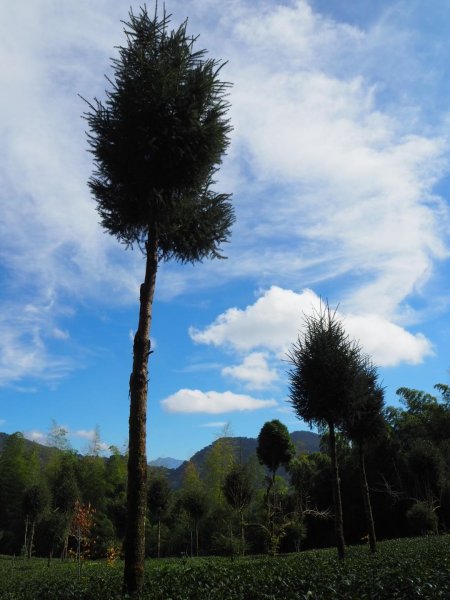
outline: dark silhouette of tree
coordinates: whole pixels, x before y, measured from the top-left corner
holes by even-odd
[[[367,357],[355,378],[351,397],[350,408],[344,420],[343,429],[345,433],[356,446],[358,454],[361,490],[364,506],[364,510],[371,552],[376,553],[376,540],[375,527],[365,465],[365,447],[386,432],[386,425],[383,414],[384,400],[384,390],[378,382],[378,375],[375,367]]]
[[[289,373],[290,387],[290,400],[299,418],[323,429],[327,426],[329,435],[329,448],[332,467],[332,478],[335,519],[335,532],[339,559],[343,559],[345,554],[345,546],[338,460],[336,450],[336,428],[341,425],[348,411],[353,384],[361,363],[361,351],[359,345],[347,335],[342,323],[334,312],[326,305],[304,319],[304,330],[286,356],[292,367]]]
[[[157,557],[160,558],[161,538],[161,522],[167,511],[171,496],[171,489],[167,478],[163,475],[158,475],[151,478],[148,486],[147,497],[148,509],[151,516],[157,522]]]
[[[275,419],[264,424],[257,438],[257,447],[256,451],[259,462],[264,465],[269,469],[271,476],[266,478],[267,482],[266,498],[267,520],[267,531],[269,538],[269,552],[274,554],[278,551],[280,538],[276,530],[276,517],[282,517],[282,507],[277,501],[277,496],[275,482],[276,472],[281,465],[287,466],[295,454],[295,449],[285,425],[278,420]]]
[[[191,522],[191,557],[193,554],[193,546],[192,541],[194,536],[195,540],[196,556],[199,556],[199,521],[206,515],[208,508],[207,497],[205,491],[199,487],[197,488],[186,489],[182,491],[181,501],[182,505],[189,517]]]
[[[25,525],[24,548],[25,556],[29,559],[31,559],[33,552],[35,531],[36,525],[43,517],[50,503],[50,496],[48,488],[43,481],[29,487],[25,492],[23,500],[23,510],[25,517]]]
[[[254,489],[248,469],[246,465],[236,464],[226,476],[222,488],[224,496],[229,505],[239,514],[241,539],[241,554],[244,555],[245,551],[245,533],[244,512],[250,504],[254,493]]]
[[[265,423],[260,431],[257,440],[257,455],[259,462],[267,467],[271,473],[272,479],[272,485],[275,481],[276,472],[281,465],[287,465],[293,457],[295,453],[295,449],[290,438],[289,433],[285,425],[275,418],[274,420]]]
[[[228,195],[213,192],[213,178],[229,141],[230,124],[226,117],[228,106],[226,95],[229,85],[218,78],[222,63],[205,57],[206,50],[194,51],[195,38],[187,36],[185,21],[177,30],[169,31],[169,15],[149,17],[145,6],[138,15],[129,12],[129,21],[125,23],[126,45],[119,48],[119,58],[112,60],[113,74],[105,103],[95,100],[85,115],[90,128],[88,138],[96,169],[89,183],[104,228],[127,246],[138,245],[146,258],[145,278],[140,290],[140,315],[133,348],[133,365],[130,381],[129,445],[124,590],[136,596],[142,588],[144,576],[146,487],[146,411],[152,308],[158,263],[172,259],[185,264],[208,258],[222,258],[219,245],[228,240],[234,216]]]

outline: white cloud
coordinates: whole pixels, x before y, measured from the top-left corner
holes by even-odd
[[[109,451],[110,444],[100,441],[98,437],[99,433],[98,429],[81,429],[70,433],[72,436],[86,440],[90,443],[88,447],[89,452],[93,450],[102,452]]]
[[[24,432],[24,437],[29,440],[32,441],[36,442],[40,444],[47,445],[47,434],[44,433],[38,430],[32,430],[28,432]]]
[[[86,430],[84,429],[80,429],[82,430],[77,430],[71,434],[77,437],[91,441],[93,441],[95,438],[97,434],[95,430],[95,429]]]
[[[6,385],[26,379],[41,379],[51,386],[72,371],[75,365],[74,360],[60,353],[56,354],[49,350],[46,340],[55,338],[51,305],[35,305],[21,306],[19,302],[17,305],[5,304],[0,312],[0,387]]]
[[[234,307],[229,309],[217,317],[215,321],[202,331],[190,327],[189,334],[195,342],[219,346],[228,344],[239,351],[245,352],[258,348],[267,348],[274,351],[279,351],[286,348],[295,338],[298,327],[301,322],[303,312],[310,312],[312,308],[319,306],[320,300],[312,290],[306,290],[301,294],[275,286],[273,286],[258,298],[254,304],[247,306],[244,310]]]
[[[56,339],[64,341],[69,339],[70,337],[70,333],[66,330],[62,330],[57,327],[54,327],[51,333],[51,336]]]
[[[257,349],[267,349],[282,357],[295,341],[303,326],[304,316],[318,310],[320,306],[320,298],[311,290],[305,290],[301,293],[273,286],[259,297],[254,304],[248,306],[244,309],[232,308],[218,316],[216,320],[202,331],[191,328],[190,335],[195,342],[220,346],[229,346],[240,352],[248,352]],[[363,348],[378,366],[394,366],[402,363],[417,364],[423,361],[426,356],[432,354],[432,344],[422,333],[413,334],[396,324],[383,317],[368,313],[357,315],[340,311],[337,316],[341,319],[348,334],[355,339],[360,341]]]
[[[224,55],[231,59],[226,74],[235,83],[232,93],[233,142],[223,178],[234,187],[238,214],[233,242],[229,249],[230,260],[220,267],[221,277],[251,276],[266,284],[277,283],[292,288],[300,279],[306,286],[351,274],[352,282],[341,281],[342,296],[351,310],[372,312],[389,317],[406,309],[401,304],[429,281],[436,263],[448,257],[448,210],[443,200],[434,194],[433,187],[448,170],[449,127],[443,113],[441,127],[434,130],[418,118],[418,107],[410,105],[415,97],[397,83],[408,84],[403,76],[408,70],[408,59],[419,69],[412,46],[410,31],[407,36],[395,19],[395,10],[366,30],[333,21],[314,12],[306,1],[286,4],[237,2],[225,22]],[[203,275],[214,282],[218,268],[212,264],[190,274],[188,282]],[[395,64],[391,60],[392,30],[396,28],[399,40]],[[392,66],[402,70],[397,77]]]
[[[218,414],[237,411],[250,411],[265,408],[275,407],[277,404],[276,400],[265,400],[257,399],[247,395],[235,394],[229,391],[223,392],[210,391],[208,392],[203,392],[199,390],[182,389],[177,392],[164,399],[160,402],[163,408],[168,412],[177,413],[199,413]]]
[[[240,381],[244,382],[249,389],[264,389],[279,378],[276,370],[269,367],[267,360],[267,353],[259,352],[254,352],[245,357],[243,362],[239,365],[229,366],[222,369],[222,375],[229,376]]]
[[[214,428],[222,428],[226,426],[227,425],[227,421],[216,421],[214,422],[210,422],[202,424],[201,427]]]
[[[349,314],[343,317],[346,331],[353,338],[359,339],[364,349],[373,359],[375,363],[381,366],[395,366],[403,362],[410,364],[419,364],[428,356],[433,355],[433,348],[431,342],[422,333],[412,334],[403,328],[374,314],[359,316]]]
[[[231,97],[234,132],[229,154],[218,176],[221,189],[234,192],[237,217],[232,244],[226,248],[229,259],[189,268],[165,265],[160,270],[157,293],[165,297],[247,276],[266,286],[274,283],[292,288],[301,280],[307,286],[351,274],[352,281],[342,283],[342,297],[353,314],[365,312],[390,319],[406,310],[404,302],[428,282],[438,261],[448,257],[448,209],[432,189],[448,169],[449,123],[434,110],[431,121],[441,127],[430,129],[419,106],[413,106],[405,74],[414,72],[414,80],[428,74],[393,11],[369,29],[351,27],[320,15],[305,1],[282,3],[251,0],[227,0],[221,3],[204,0],[189,5],[189,27],[212,54],[230,60],[223,73],[234,85]],[[70,291],[70,303],[88,299],[100,303],[136,301],[143,265],[139,252],[125,252],[111,236],[104,235],[86,185],[92,166],[80,115],[85,108],[78,95],[103,98],[113,48],[123,41],[122,23],[128,7],[103,0],[62,3],[51,0],[37,0],[0,6],[0,62],[5,65],[0,103],[2,144],[0,152],[0,258],[9,286],[1,291],[0,314],[9,313],[13,301],[18,312],[32,299],[41,316],[27,329],[17,317],[0,326],[0,386],[30,377],[53,379],[65,376],[74,365],[50,352],[48,339],[66,335],[61,312]],[[174,24],[187,16],[186,3],[173,0]],[[47,311],[45,330],[40,327],[40,318]],[[445,71],[435,76],[447,80]]]

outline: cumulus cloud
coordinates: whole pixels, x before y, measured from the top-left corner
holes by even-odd
[[[319,306],[320,300],[312,290],[305,290],[302,294],[298,294],[291,290],[283,289],[277,286],[273,286],[261,295],[254,304],[247,306],[244,310],[234,307],[229,309],[217,317],[215,321],[203,330],[198,330],[192,327],[188,330],[191,337],[196,343],[210,344],[215,346],[230,345],[236,350],[245,352],[258,348],[268,348],[275,351],[285,348],[295,337],[298,326],[301,322],[302,312],[310,312],[312,308]]]
[[[321,299],[311,290],[305,290],[301,293],[273,286],[259,297],[254,304],[248,306],[244,309],[230,308],[203,330],[190,329],[190,335],[195,342],[217,346],[229,346],[238,352],[247,352],[257,349],[268,349],[282,357],[296,339],[303,326],[305,315],[310,315],[320,309]],[[401,363],[418,364],[427,356],[432,354],[432,344],[422,333],[413,334],[396,324],[383,317],[369,313],[357,315],[340,311],[337,316],[342,320],[347,333],[360,342],[365,352],[369,354],[374,362],[380,366],[394,366]],[[226,374],[249,372],[229,367],[224,370]]]
[[[349,335],[360,341],[364,349],[373,359],[377,365],[391,367],[401,363],[416,364],[423,362],[424,358],[433,354],[433,345],[422,333],[413,334],[401,327],[377,315],[371,314],[359,316],[350,314],[343,316],[344,327]]]
[[[98,429],[81,429],[71,432],[71,436],[87,440],[89,443],[88,448],[88,452],[104,452],[109,450],[110,444],[100,441],[99,437],[99,433]]]
[[[38,430],[30,430],[32,431],[24,432],[24,437],[29,440],[32,441],[45,445],[47,445],[47,434],[44,433]]]
[[[264,389],[279,378],[276,370],[270,368],[267,359],[267,353],[259,352],[254,352],[245,357],[242,363],[238,365],[229,366],[222,369],[222,375],[229,376],[240,381],[244,382],[249,389]]]
[[[223,392],[219,392],[213,391],[205,392],[198,390],[182,389],[177,392],[160,401],[161,405],[167,412],[178,413],[199,413],[218,414],[239,411],[249,411],[277,406],[276,400],[267,400],[257,399],[247,395],[235,394],[229,391]]]
[[[82,430],[77,430],[73,432],[73,435],[77,437],[91,441],[95,438],[97,434],[95,430],[95,429],[86,430],[84,429],[80,429]]]

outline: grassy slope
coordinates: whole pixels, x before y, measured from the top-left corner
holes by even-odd
[[[343,564],[338,564],[335,551],[329,549],[273,558],[263,557],[251,557],[233,560],[220,558],[151,560],[147,562],[146,588],[143,598],[150,600],[364,600],[426,599],[433,600],[450,599],[450,535],[436,537],[396,540],[380,543],[377,555],[373,557],[369,555],[367,547],[353,547],[348,549],[348,557]],[[14,565],[10,557],[2,557],[0,561],[0,600],[68,600],[72,598],[80,600],[119,600],[123,565],[119,561],[111,568],[100,562],[83,564],[82,579],[77,581],[75,564],[54,561],[49,569],[45,560],[35,559],[30,564],[16,559]]]

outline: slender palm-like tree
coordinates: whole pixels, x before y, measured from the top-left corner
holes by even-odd
[[[169,30],[169,15],[159,18],[157,8],[152,18],[144,6],[136,16],[131,10],[125,26],[126,43],[112,63],[113,73],[104,103],[94,99],[85,115],[90,129],[88,137],[96,168],[89,183],[104,228],[127,246],[137,245],[146,257],[145,277],[140,289],[140,314],[133,347],[133,365],[129,384],[130,396],[129,443],[124,588],[129,595],[137,595],[142,590],[144,574],[144,525],[146,505],[146,408],[152,308],[158,263],[172,259],[185,264],[208,258],[221,258],[220,245],[228,240],[234,217],[229,195],[213,192],[213,179],[229,141],[230,124],[226,117],[228,84],[219,80],[222,63],[206,57],[206,50],[194,50],[196,39],[188,36],[185,22],[178,29]]]
[[[339,559],[343,559],[345,554],[345,546],[339,472],[336,448],[336,429],[341,425],[349,407],[353,383],[361,363],[361,350],[357,342],[350,339],[336,313],[326,305],[304,319],[304,329],[286,356],[292,367],[289,373],[290,385],[290,400],[299,418],[323,429],[328,428],[329,436],[329,448],[332,467],[332,478],[336,541]]]
[[[365,453],[367,445],[386,431],[386,425],[383,414],[384,400],[384,390],[378,382],[378,374],[375,367],[367,357],[357,375],[354,382],[349,411],[344,419],[343,428],[344,433],[350,438],[357,448],[359,465],[361,490],[364,506],[364,510],[369,540],[369,545],[372,553],[376,553],[376,535],[365,465]]]

